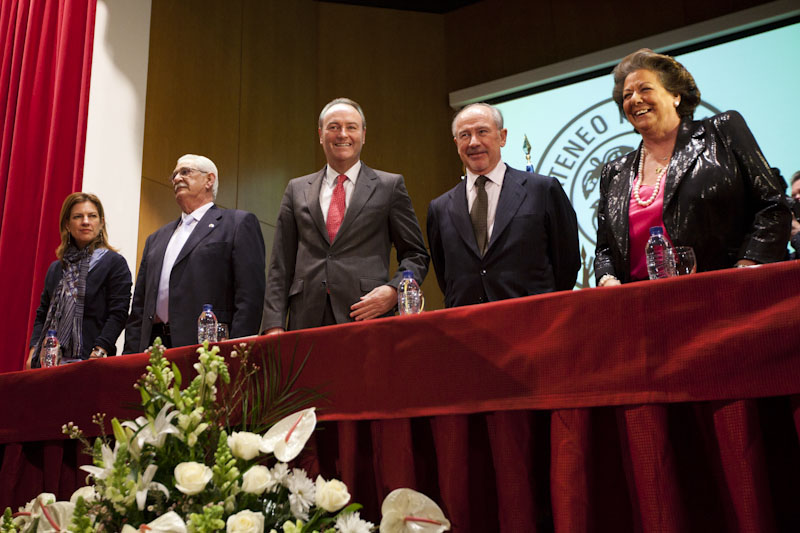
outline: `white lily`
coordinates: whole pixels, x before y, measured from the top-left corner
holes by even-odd
[[[169,492],[166,486],[158,482],[153,482],[152,480],[158,468],[157,466],[150,464],[145,470],[144,474],[139,473],[137,481],[136,498],[137,505],[139,510],[144,510],[146,500],[148,491],[153,490],[160,490],[169,499]]]
[[[121,425],[132,429],[136,433],[136,448],[141,449],[146,444],[150,444],[160,449],[164,444],[168,434],[180,434],[179,429],[171,423],[172,419],[179,414],[177,410],[170,411],[174,404],[168,402],[161,408],[154,421],[150,421],[145,417],[138,417],[133,421],[124,421]]]
[[[119,447],[119,443],[116,442],[113,450],[106,444],[102,444],[101,449],[101,454],[103,466],[99,467],[91,465],[85,465],[80,467],[80,469],[85,471],[92,475],[96,479],[106,479],[113,471],[114,465]]]

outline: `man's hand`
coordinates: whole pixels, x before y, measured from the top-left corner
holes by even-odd
[[[34,353],[35,347],[34,347],[30,349],[28,356],[25,362],[24,367],[25,370],[33,368],[32,367],[32,360]]]
[[[360,321],[375,318],[384,315],[394,307],[397,303],[397,293],[396,289],[388,285],[383,285],[374,289],[367,294],[361,297],[359,301],[351,306],[351,310],[350,317],[357,321]]]
[[[269,329],[263,334],[266,335],[273,335],[278,334],[284,332],[284,329],[280,327],[274,327]]]

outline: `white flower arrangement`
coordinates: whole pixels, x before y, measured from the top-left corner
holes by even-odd
[[[92,446],[72,422],[63,427],[65,433],[90,447],[94,464],[80,467],[89,474],[92,485],[78,489],[68,502],[57,502],[53,494],[42,494],[15,513],[7,508],[0,522],[0,533],[64,532],[75,533],[143,533],[207,533],[221,531],[232,533],[365,533],[376,530],[373,524],[360,518],[360,504],[351,503],[347,486],[339,480],[310,479],[304,470],[287,465],[299,454],[316,426],[315,408],[304,409],[283,417],[262,436],[249,421],[265,417],[265,406],[252,398],[254,390],[248,382],[261,367],[250,362],[250,348],[241,343],[231,355],[241,360],[237,381],[231,384],[228,362],[206,343],[198,349],[197,376],[182,390],[180,369],[165,359],[159,339],[150,350],[150,365],[136,386],[141,393],[144,415],[130,421],[111,420],[115,438],[112,446],[105,438],[97,438]],[[433,501],[409,488],[392,492],[383,503],[381,533],[434,532],[449,530],[450,524]],[[280,414],[306,400],[299,394],[281,396],[274,391],[263,401]],[[227,432],[236,414],[231,405],[245,405],[237,415],[244,421],[242,431]],[[219,385],[227,389],[229,403],[221,407],[216,400]],[[104,417],[100,414],[94,419],[103,429]],[[286,381],[286,392],[293,384],[296,376]],[[276,371],[275,365],[268,360],[268,371]],[[270,454],[277,460],[269,467]],[[284,401],[288,397],[295,397],[294,403]]]

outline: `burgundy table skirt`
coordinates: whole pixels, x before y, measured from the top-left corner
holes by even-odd
[[[623,286],[532,297],[483,305],[255,338],[256,350],[279,350],[284,361],[311,353],[297,386],[313,387],[327,396],[319,406],[322,424],[298,462],[312,472],[344,480],[369,517],[377,521],[381,499],[395,488],[408,485],[438,500],[456,531],[768,531],[800,531],[800,261]],[[66,499],[85,479],[77,467],[88,462],[75,442],[63,439],[60,425],[71,420],[90,433],[94,412],[130,419],[139,400],[131,385],[144,371],[146,356],[141,354],[0,375],[0,506],[18,506],[45,490]],[[167,354],[189,376],[195,347],[171,349]],[[221,343],[226,352],[236,341]]]

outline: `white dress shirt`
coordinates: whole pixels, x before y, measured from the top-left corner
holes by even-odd
[[[484,187],[486,191],[488,203],[487,216],[487,238],[491,239],[498,201],[503,182],[506,166],[504,162],[500,161],[489,173],[484,174],[487,178]],[[467,189],[468,211],[471,211],[474,202],[477,194],[475,184],[477,177],[481,174],[474,174],[468,168],[467,173]]]
[[[157,297],[156,308],[157,317],[160,321],[165,323],[169,321],[169,311],[168,307],[169,299],[169,284],[171,271],[180,252],[199,221],[213,205],[212,201],[198,208],[190,214],[182,213],[180,222],[176,228],[170,240],[166,249],[160,277]]]
[[[321,188],[319,198],[324,220],[327,222],[327,216],[332,196],[339,174],[328,165],[326,168],[326,173]],[[348,178],[343,184],[345,195],[345,207],[349,206],[350,201],[361,166],[360,160],[344,173]]]

